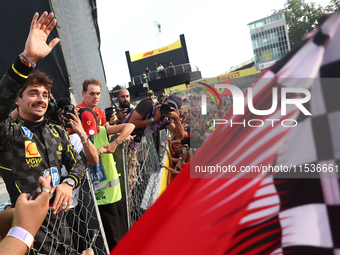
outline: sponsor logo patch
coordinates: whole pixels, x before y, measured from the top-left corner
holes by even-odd
[[[60,137],[59,136],[58,132],[54,129],[52,129],[50,130],[52,134],[56,137]]]
[[[25,141],[25,157],[28,158],[37,157],[41,157],[41,156],[36,146],[36,143],[34,143],[30,141]]]
[[[29,138],[27,139],[32,139],[33,135],[33,134],[29,129],[25,127],[21,127],[22,131],[22,134],[23,136]]]

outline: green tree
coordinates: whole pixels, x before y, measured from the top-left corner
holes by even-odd
[[[274,12],[279,12],[284,11],[288,28],[288,32],[291,48],[295,45],[308,33],[315,29],[317,25],[317,21],[321,14],[323,14],[325,11],[323,7],[313,2],[309,3],[306,3],[305,0],[287,0],[285,4],[283,9]],[[331,0],[339,2],[340,0]]]
[[[325,7],[325,13],[340,12],[340,0],[331,0],[329,5]]]

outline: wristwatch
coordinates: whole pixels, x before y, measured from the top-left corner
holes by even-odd
[[[86,132],[85,131],[80,134],[81,137],[85,137],[86,136]]]
[[[121,144],[120,143],[120,142],[117,138],[113,141],[116,141],[117,145]]]
[[[65,178],[62,183],[66,183],[74,188],[75,188],[75,183],[74,179],[70,178]]]

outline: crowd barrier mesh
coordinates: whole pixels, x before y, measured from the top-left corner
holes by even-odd
[[[78,205],[65,212],[61,212],[56,215],[50,209],[42,225],[35,238],[34,248],[27,254],[32,255],[44,254],[48,255],[65,254],[69,254],[73,255],[80,254],[88,248],[92,248],[96,255],[110,254],[107,243],[93,189],[88,171],[87,170],[85,176],[79,187],[76,195]],[[139,145],[136,149],[132,149],[125,143],[122,147],[125,184],[125,190],[122,190],[126,199],[127,222],[129,229],[155,201],[158,197],[159,186],[161,177],[161,168],[159,163],[163,160],[167,144],[166,143],[168,135],[166,130],[156,131],[153,135],[142,138]]]
[[[166,129],[155,132],[151,135],[142,138],[137,149],[133,149],[126,145],[124,146],[125,164],[125,181],[128,217],[128,225],[130,229],[133,225],[133,223],[137,221],[142,215],[154,202],[158,196],[159,185],[161,177],[161,170],[160,163],[163,159],[166,147],[166,143],[168,135]]]
[[[98,255],[109,254],[109,250],[107,244],[99,213],[90,178],[88,171],[87,171],[84,178],[81,183],[78,192],[78,205],[70,209],[66,212],[61,212],[56,215],[54,215],[52,210],[49,210],[47,215],[42,225],[35,238],[34,248],[28,253],[29,255],[42,254],[54,255],[55,254],[80,254],[88,248],[92,248],[94,250],[94,254]]]

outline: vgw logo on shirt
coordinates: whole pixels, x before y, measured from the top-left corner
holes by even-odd
[[[37,148],[36,143],[34,143],[30,141],[25,141],[25,152],[26,162],[30,167],[31,168],[36,167],[41,163],[42,159],[40,154]]]

